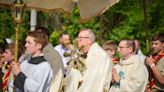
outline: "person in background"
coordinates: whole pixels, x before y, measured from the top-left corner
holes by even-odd
[[[33,31],[31,32],[29,32],[26,38],[26,45],[25,43],[26,51],[27,53],[31,54],[31,56],[30,60],[26,60],[24,61],[19,65],[18,63],[14,62],[12,62],[12,72],[14,73],[15,77],[14,83],[15,87],[19,89],[22,92],[49,92],[51,81],[53,77],[53,73],[52,69],[50,65],[46,60],[42,51],[44,47],[48,44],[48,36],[41,32]]]
[[[4,52],[4,48],[0,43],[0,92],[3,92],[2,83],[2,74],[3,76],[2,68],[4,64],[3,60],[4,62],[4,54],[3,56]]]
[[[117,46],[117,45],[114,41],[110,40],[108,41],[107,41],[103,44],[102,48],[103,46],[103,49],[107,52],[109,56],[112,60],[113,64],[117,64],[118,62],[118,58],[115,58],[114,55],[116,54]]]
[[[154,35],[152,39],[152,48],[154,52],[154,54],[153,54],[149,57],[146,58],[146,65],[150,66],[149,67],[149,71],[150,75],[149,80],[149,84],[147,90],[147,92],[163,92],[164,90],[164,33],[158,33]]]
[[[53,72],[53,77],[50,88],[50,92],[59,92],[61,85],[64,75],[64,67],[61,56],[60,55],[58,52],[59,51],[56,51],[50,42],[43,48],[43,49],[42,51],[46,60],[49,62],[52,68]],[[49,30],[47,28],[43,27],[39,27],[35,29],[37,30],[35,31],[45,33],[48,37],[49,39]]]
[[[82,52],[87,55],[87,56],[83,62],[86,66],[86,70],[83,71],[81,75],[82,76],[78,75],[81,73],[77,73],[78,69],[71,69],[68,75],[68,77],[65,77],[68,79],[68,83],[67,83],[65,92],[107,92],[109,91],[110,83],[112,78],[111,77],[112,65],[113,65],[111,60],[108,55],[103,48],[98,45],[95,41],[96,38],[94,32],[90,29],[81,29],[79,33],[77,39],[79,49],[80,47]]]
[[[14,56],[15,50],[15,43],[9,43],[7,47],[6,46],[5,51],[3,55],[4,57],[2,61],[0,62],[4,64],[2,68],[3,75],[3,79],[2,84],[3,92],[13,92],[14,86],[13,87],[13,82],[14,78],[13,80],[14,77],[12,72],[10,71],[12,70],[11,63],[14,62],[15,54]],[[24,50],[23,45],[22,47],[19,43],[18,54],[18,59],[24,52]]]
[[[70,57],[66,57],[64,56],[64,52],[65,52],[69,49],[66,47],[69,43],[70,45],[70,37],[68,33],[66,32],[64,32],[60,34],[59,40],[60,44],[59,44],[53,48],[58,51],[58,52],[62,58],[62,59],[64,66],[64,74],[66,74],[67,70],[67,63],[70,59]]]
[[[109,92],[144,92],[147,84],[148,82],[148,73],[147,69],[145,65],[141,63],[140,58],[136,55],[134,55],[135,45],[134,41],[129,39],[122,39],[119,44],[117,49],[119,54],[121,58],[118,64],[115,65],[112,71],[113,85],[111,87]]]
[[[140,48],[140,41],[136,39],[134,40],[135,44],[135,54],[139,56],[142,63],[145,64],[145,61],[146,57],[142,52]]]

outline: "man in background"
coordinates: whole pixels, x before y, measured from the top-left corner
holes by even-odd
[[[59,51],[54,50],[54,48],[51,43],[48,43],[43,49],[42,51],[46,60],[50,63],[51,66],[53,71],[53,76],[54,74],[50,87],[50,92],[58,92],[61,86],[61,84],[64,76],[63,72],[64,74],[64,68],[61,56],[60,55],[58,52]],[[34,30],[42,33],[45,33],[48,37],[49,39],[49,30],[47,28],[43,27],[39,27]]]
[[[136,39],[134,40],[135,44],[135,54],[139,56],[142,63],[145,64],[145,61],[146,57],[142,52],[140,48],[140,41]]]
[[[148,86],[148,90],[146,91],[153,92],[163,92],[164,90],[164,33],[157,33],[159,34],[155,34],[152,39],[152,48],[154,52],[154,54],[149,57],[146,58],[146,63],[149,67],[149,71],[150,69],[149,74],[150,72],[149,82],[150,82]]]
[[[70,45],[70,37],[68,33],[66,32],[62,32],[64,33],[61,33],[59,38],[60,44],[59,44],[53,48],[57,51],[58,51],[58,52],[60,55],[62,59],[64,67],[64,74],[66,74],[67,68],[67,61],[71,60],[70,59],[70,57],[66,57],[64,56],[64,52],[65,52],[69,49],[66,47],[69,43]]]

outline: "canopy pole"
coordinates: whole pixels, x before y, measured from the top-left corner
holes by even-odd
[[[31,11],[30,22],[30,30],[33,31],[34,31],[37,23],[37,13],[36,9],[32,9]]]

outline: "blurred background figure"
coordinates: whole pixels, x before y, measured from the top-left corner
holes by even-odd
[[[152,47],[154,54],[149,57],[146,58],[146,65],[150,66],[149,67],[149,75],[150,73],[149,80],[149,84],[147,90],[147,92],[164,92],[164,33],[158,33],[154,35],[152,39]]]
[[[102,45],[104,46],[102,46],[104,50],[108,53],[109,57],[111,58],[113,63],[115,64],[118,63],[118,58],[115,58],[114,55],[116,54],[117,46],[117,45],[114,41],[110,40],[108,41],[107,41]]]
[[[145,61],[146,57],[143,53],[140,48],[140,41],[137,39],[134,40],[135,44],[135,52],[134,53],[139,56],[140,59],[143,64],[145,64]]]
[[[13,40],[9,38],[5,38],[6,43],[9,44],[15,42]]]
[[[58,51],[62,59],[64,66],[64,70],[65,68],[64,73],[65,74],[66,74],[67,68],[67,61],[71,60],[70,59],[70,57],[66,57],[64,56],[64,52],[65,52],[69,49],[66,47],[69,43],[70,45],[70,37],[68,33],[66,32],[64,32],[60,34],[59,40],[60,44],[59,44],[53,48]]]
[[[3,55],[4,55],[4,59],[2,60],[4,65],[3,65],[2,69],[3,75],[3,79],[2,84],[3,92],[13,92],[13,87],[14,89],[13,82],[14,79],[12,78],[14,78],[13,73],[11,71],[12,69],[11,64],[14,60],[15,47],[15,43],[11,42],[13,43],[9,43],[8,45],[5,49],[5,51]],[[22,45],[19,44],[18,54],[18,58],[24,53],[24,49]]]
[[[4,54],[4,50],[3,46],[0,45],[0,92],[3,92],[2,87],[2,67],[4,63],[3,60],[4,62],[4,57],[3,52]]]

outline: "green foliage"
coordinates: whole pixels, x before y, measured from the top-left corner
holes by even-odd
[[[0,36],[1,34],[0,39],[0,43],[5,44],[5,40],[3,39],[8,38],[12,38],[10,39],[15,40],[15,26],[16,26],[13,21],[13,18],[10,16],[12,16],[11,14],[11,10],[6,9],[2,9],[1,7],[0,12]],[[28,19],[29,18],[28,13],[25,13],[25,15],[23,23],[21,23],[21,25],[19,27],[19,38],[20,42],[23,42],[26,35],[26,34],[28,27],[28,22],[29,24]]]
[[[144,18],[143,1],[141,0],[132,0],[134,1],[128,0],[120,0],[120,2],[116,5],[108,10],[104,15],[105,16],[103,24],[105,28],[104,28],[106,35],[107,36],[103,39],[110,39],[115,41],[118,42],[123,38],[139,39],[141,42],[141,46],[142,50],[146,53],[146,33],[144,29]],[[162,10],[163,8],[164,10],[164,4],[162,0],[152,1],[145,0],[147,5],[146,7],[147,9],[147,17],[149,38],[147,39],[151,39],[153,34],[158,31],[158,32],[163,30],[163,27],[164,19],[162,15],[164,14]]]
[[[0,43],[4,43],[4,38],[10,37],[11,36],[9,35],[14,33],[13,29],[14,31],[14,27],[12,23],[13,23],[12,20],[11,16],[10,18],[11,15],[9,10],[6,10],[0,9],[0,36],[1,34],[0,39]]]
[[[79,30],[83,28],[90,28],[94,30],[96,34],[97,33],[98,33],[99,25],[98,20],[99,22],[98,18],[95,18],[89,21],[90,22],[81,23],[79,20],[79,10],[76,8],[71,15],[71,17],[69,17],[65,15],[64,15],[61,17],[62,23],[61,22],[62,25],[60,29],[53,30],[55,31],[51,34],[50,41],[53,45],[57,45],[59,42],[58,43],[59,36],[61,32],[66,31],[69,33],[72,40],[76,38],[74,37],[77,37]]]

